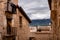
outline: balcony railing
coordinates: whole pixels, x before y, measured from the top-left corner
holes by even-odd
[[[12,27],[11,30],[11,35],[17,35],[17,28],[16,27]]]
[[[6,29],[5,35],[4,33],[3,36],[16,36],[17,34],[17,28],[15,27],[11,27],[11,31],[8,31],[9,32],[8,34]]]
[[[7,19],[12,19],[12,14],[8,13],[5,14]]]

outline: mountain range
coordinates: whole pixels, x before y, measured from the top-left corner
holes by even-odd
[[[48,26],[49,24],[50,22],[51,24],[51,20],[49,19],[37,19],[35,20],[31,20],[33,21],[29,24],[32,26]]]

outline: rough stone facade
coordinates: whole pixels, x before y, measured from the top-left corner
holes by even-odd
[[[53,36],[53,40],[60,40],[60,0],[52,0],[51,5],[51,16],[52,26]]]
[[[43,32],[31,32],[31,35],[30,33],[29,38],[31,38],[31,40],[52,40],[52,33],[50,32],[45,32],[47,31]]]
[[[30,22],[29,22],[29,19],[28,16],[25,14],[25,12],[22,10],[22,8],[18,8],[18,0],[12,0],[11,2],[15,4],[17,8],[16,8],[16,13],[15,14],[13,13],[8,12],[8,11],[6,12],[7,0],[0,0],[1,3],[0,4],[2,5],[0,6],[0,40],[28,40],[28,35],[29,35],[29,29],[28,27]],[[9,29],[6,28],[10,26],[10,28]],[[9,32],[9,31],[11,31]],[[22,12],[21,11],[22,11]],[[21,23],[21,24],[20,24]],[[11,29],[10,28],[11,28]],[[10,30],[9,29],[10,29]],[[8,31],[8,32],[7,31]],[[8,34],[7,33],[8,33]]]
[[[31,39],[31,40],[54,40],[52,39],[53,35],[52,34],[51,26],[38,26],[36,27],[36,26],[32,26],[30,27],[30,35],[29,35],[29,39]],[[37,28],[38,27],[38,28]]]
[[[7,1],[8,0],[0,0],[0,40],[60,40],[60,0],[52,0],[51,3],[51,7],[50,5],[51,11],[51,24],[52,22],[51,27],[52,25],[51,29],[52,27],[51,31],[39,32],[30,32],[29,25],[29,19],[25,18],[28,17],[22,14],[23,13],[25,12],[20,12],[22,11],[18,8],[16,8],[16,14],[11,14],[11,16],[10,17],[12,16],[12,19],[11,24],[10,24],[13,30],[12,34],[10,35],[11,34],[7,34],[7,23],[6,14],[9,14],[10,16],[10,13],[8,12],[4,12],[6,11]],[[16,5],[18,5],[18,0],[12,0],[11,2],[15,4]],[[20,17],[22,17],[22,24],[20,24],[19,20],[20,22]],[[22,25],[22,26],[21,27],[21,25]],[[13,36],[13,34],[14,34],[14,35]]]

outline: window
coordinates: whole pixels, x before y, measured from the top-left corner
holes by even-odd
[[[17,27],[11,27],[11,34],[16,35],[18,34],[16,33],[17,31]]]
[[[7,0],[7,2],[8,2],[12,0]]]
[[[11,19],[7,19],[7,34],[11,34]]]
[[[22,27],[22,15],[21,17],[20,15],[19,20],[20,27]]]
[[[29,40],[36,40],[35,37],[29,37]]]
[[[57,16],[57,11],[55,10],[50,11],[52,12],[51,15],[52,20],[55,20]]]
[[[37,32],[41,32],[41,29],[37,29]]]
[[[10,0],[7,0],[7,7],[6,11],[10,10],[9,9],[10,3],[9,5]]]

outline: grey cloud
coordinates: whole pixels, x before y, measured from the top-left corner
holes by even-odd
[[[45,19],[50,18],[49,9],[47,0],[19,0],[19,3],[18,4],[23,7],[28,16],[32,19],[38,19],[36,18],[40,19],[44,19],[43,18]],[[37,15],[37,16],[36,17],[36,15]]]
[[[50,11],[48,10],[32,10],[34,11],[30,10],[32,11],[28,11],[25,13],[30,14],[28,13],[33,14],[31,13],[35,14],[38,13],[45,14]]]
[[[21,2],[28,3],[36,1],[37,2],[42,2],[42,0],[18,0]]]
[[[39,7],[35,8],[32,8],[27,10],[39,10],[37,11],[42,10],[48,10],[48,7]]]

